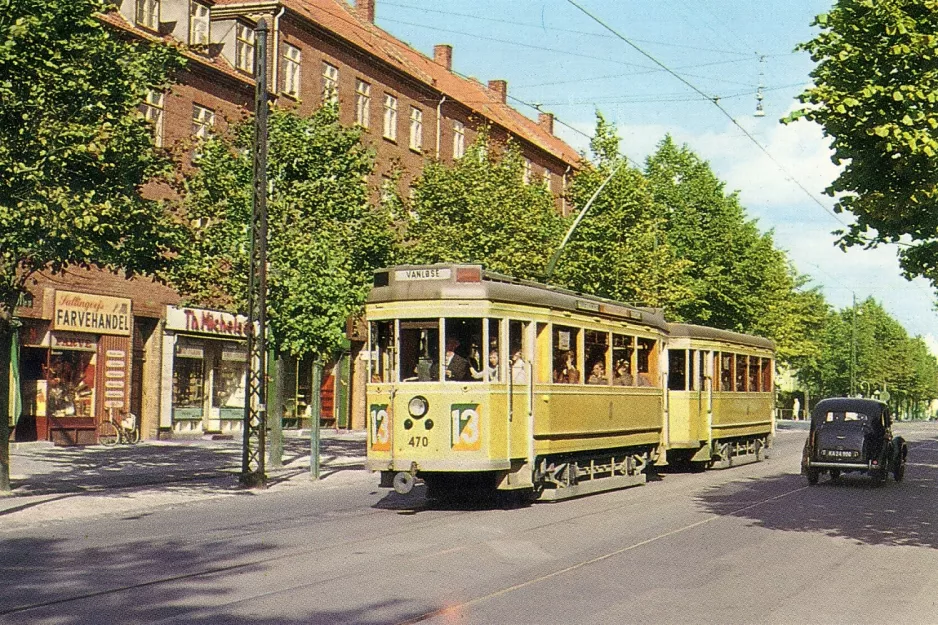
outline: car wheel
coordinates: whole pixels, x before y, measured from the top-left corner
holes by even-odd
[[[830,472],[830,476],[832,481],[837,481],[840,479],[841,475],[841,471],[838,469],[831,469]]]
[[[808,484],[812,486],[818,484],[820,473],[820,471],[816,469],[807,469],[806,473]]]

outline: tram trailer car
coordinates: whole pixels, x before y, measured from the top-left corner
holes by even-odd
[[[682,324],[669,324],[667,394],[664,442],[669,462],[721,468],[762,460],[772,444],[775,432],[773,375],[775,343],[764,338],[696,325]]]
[[[429,497],[458,496],[468,489],[515,491],[543,500],[556,500],[645,482],[644,468],[654,462],[665,462],[669,428],[665,407],[669,363],[666,346],[669,328],[660,310],[635,307],[484,271],[479,265],[397,266],[378,271],[365,308],[369,327],[368,440],[368,469],[381,472],[383,485],[408,493],[419,476],[427,485]],[[759,433],[738,430],[733,437],[697,436],[693,456],[698,456],[704,440],[712,444]],[[689,435],[672,439],[680,443],[692,442]],[[714,337],[700,336],[702,343]]]

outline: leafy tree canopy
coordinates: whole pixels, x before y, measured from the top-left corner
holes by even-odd
[[[373,169],[373,155],[362,143],[360,130],[341,127],[335,107],[323,107],[310,117],[301,117],[292,112],[272,109],[269,119],[268,203],[269,225],[268,317],[274,343],[280,351],[296,356],[309,354],[327,359],[343,342],[346,317],[360,309],[371,283],[373,269],[388,264],[396,238],[388,214],[369,206],[366,179]],[[252,207],[252,162],[253,122],[249,121],[233,127],[229,134],[212,138],[199,148],[198,169],[185,183],[184,213],[191,224],[191,243],[168,278],[193,303],[239,312],[245,312],[249,266],[249,229]]]
[[[628,302],[666,308],[671,312],[677,311],[680,303],[692,295],[685,276],[692,262],[680,258],[668,239],[665,220],[656,208],[651,190],[642,172],[624,163],[618,151],[619,138],[611,124],[607,123],[601,114],[597,113],[597,128],[590,145],[595,164],[586,166],[575,175],[569,196],[576,209],[583,208],[604,181],[610,180],[599,194],[572,236],[557,265],[556,281],[573,289]]]
[[[148,88],[165,84],[172,71],[181,66],[181,57],[170,47],[124,41],[95,16],[110,7],[104,0],[0,0],[0,333],[11,320],[13,307],[31,273],[48,268],[58,271],[70,264],[94,265],[131,272],[152,272],[162,266],[174,244],[162,205],[140,198],[139,187],[168,163],[153,150],[150,127],[136,111]]]
[[[485,264],[486,268],[521,278],[536,278],[541,276],[554,247],[563,235],[564,219],[556,212],[553,198],[546,188],[535,181],[525,184],[523,161],[516,145],[492,146],[488,134],[483,131],[461,159],[449,167],[437,161],[428,162],[414,185],[409,214],[406,219],[406,240],[402,254],[405,262],[418,263],[452,262]]]
[[[841,239],[845,246],[896,241],[906,235],[917,243],[899,254],[907,276],[924,275],[938,287],[938,104],[938,3],[934,0],[837,0],[832,11],[818,16],[813,23],[821,29],[817,37],[799,47],[810,52],[817,65],[812,74],[814,85],[799,96],[805,106],[783,121],[803,118],[819,123],[832,141],[834,162],[843,166],[843,171],[826,192],[838,198],[836,210],[851,212],[857,219]]]

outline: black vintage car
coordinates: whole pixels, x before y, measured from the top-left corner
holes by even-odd
[[[904,476],[907,452],[907,444],[901,436],[893,437],[891,429],[892,419],[886,404],[877,400],[857,398],[831,398],[820,401],[811,412],[810,433],[805,445],[802,462],[802,471],[811,486],[817,484],[821,473],[829,472],[832,479],[837,480],[843,472],[859,471],[868,474],[877,482],[884,481],[890,472],[898,483]]]

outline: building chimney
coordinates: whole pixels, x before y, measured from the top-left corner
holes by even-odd
[[[538,125],[549,134],[552,135],[554,134],[554,115],[551,113],[539,112],[538,117]]]
[[[448,44],[439,44],[434,46],[434,54],[433,58],[436,63],[442,66],[450,72],[452,69],[452,46]]]
[[[356,8],[359,15],[371,23],[375,23],[375,6],[376,0],[356,0]]]
[[[499,96],[499,100],[503,103],[506,103],[507,99],[507,81],[503,80],[490,80],[488,83],[488,88]]]

